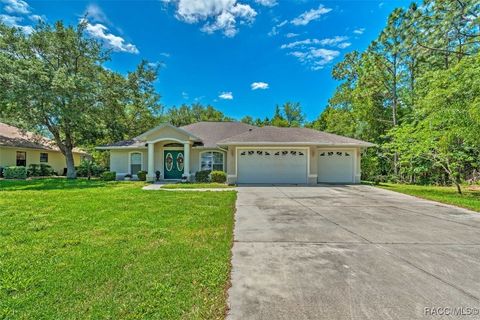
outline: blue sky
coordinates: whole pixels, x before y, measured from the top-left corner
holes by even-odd
[[[212,104],[229,116],[239,118],[248,115],[259,117],[271,116],[276,105],[287,101],[300,102],[309,120],[315,119],[324,108],[338,83],[331,77],[332,66],[348,52],[354,50],[364,50],[384,26],[389,13],[396,7],[407,6],[410,1],[396,0],[382,1],[250,0],[161,0],[137,1],[45,1],[0,0],[0,19],[10,25],[21,27],[28,33],[35,20],[43,19],[50,23],[61,20],[69,24],[75,24],[88,11],[88,33],[102,41],[113,50],[112,60],[106,66],[123,73],[134,69],[142,58],[161,65],[159,80],[156,85],[165,106],[195,103]]]

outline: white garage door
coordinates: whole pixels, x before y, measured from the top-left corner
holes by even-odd
[[[307,183],[307,160],[308,154],[306,149],[284,148],[286,149],[241,149],[238,151],[237,166],[237,183],[281,183],[302,184]]]
[[[325,183],[354,183],[354,152],[347,150],[320,150],[318,160],[318,182]]]

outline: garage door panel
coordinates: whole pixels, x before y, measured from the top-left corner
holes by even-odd
[[[318,160],[318,182],[325,183],[354,183],[354,152],[351,150],[320,150]]]
[[[306,150],[302,149],[292,149],[288,148],[280,150],[276,149],[255,149],[241,150],[238,156],[237,179],[238,183],[289,183],[302,184],[307,182],[307,158],[308,154]]]

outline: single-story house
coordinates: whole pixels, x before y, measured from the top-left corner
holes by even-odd
[[[170,124],[162,124],[132,139],[98,147],[98,149],[110,151],[110,170],[116,172],[118,180],[128,174],[135,175],[139,170],[147,171],[148,180],[152,181],[159,170],[161,180],[177,180],[185,176],[191,179],[198,170],[221,170],[227,172],[227,183],[280,183],[303,184],[332,183],[360,183],[361,150],[374,145],[371,143],[311,129],[301,128],[258,127],[239,122],[199,122],[181,127],[176,127]]]
[[[55,172],[60,175],[64,174],[66,167],[66,160],[64,156],[60,151],[53,141],[45,137],[29,132],[25,132],[18,128],[0,122],[0,167],[19,166],[23,166],[27,167],[32,164],[45,164],[50,165]],[[87,155],[79,149],[74,149],[74,163],[78,166],[82,157]]]

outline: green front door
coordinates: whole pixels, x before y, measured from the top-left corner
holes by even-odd
[[[184,158],[183,151],[165,150],[164,153],[164,179],[181,179],[184,171]]]

